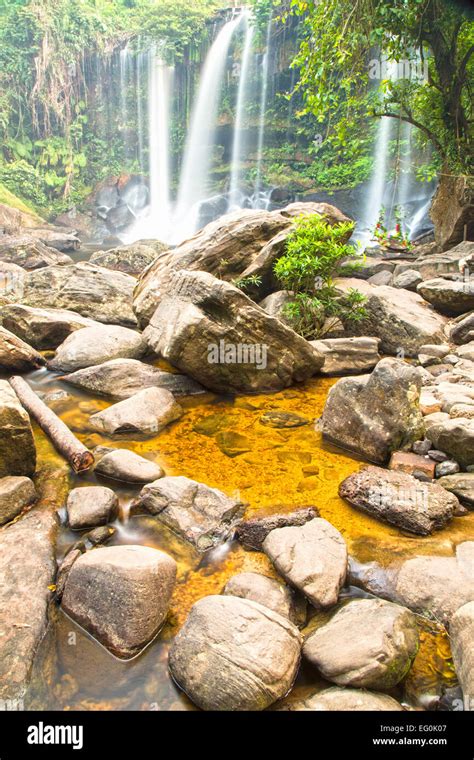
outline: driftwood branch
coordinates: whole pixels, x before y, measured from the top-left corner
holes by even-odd
[[[18,376],[13,376],[8,381],[24,407],[50,439],[59,453],[66,458],[76,473],[90,469],[94,463],[94,456],[73,434],[63,421],[45,404],[22,378]]]

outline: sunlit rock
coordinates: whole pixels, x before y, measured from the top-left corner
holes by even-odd
[[[58,371],[72,372],[113,359],[124,358],[138,359],[146,353],[147,345],[140,333],[124,327],[113,325],[98,325],[73,332],[58,348],[54,357],[50,362],[51,369]]]

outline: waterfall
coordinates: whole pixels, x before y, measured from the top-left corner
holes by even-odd
[[[272,17],[270,16],[267,25],[265,48],[262,63],[260,107],[259,115],[256,174],[254,192],[254,197],[257,207],[259,202],[259,194],[261,190],[261,177],[263,153],[265,124],[265,118],[267,98],[270,46]]]
[[[254,28],[248,11],[244,11],[242,15],[245,22],[245,38],[241,64],[234,129],[231,168],[229,203],[229,208],[241,206],[241,193],[240,189],[241,169],[241,161],[243,157],[243,118],[245,113],[245,109],[249,101],[249,76]]]
[[[362,240],[366,243],[371,239],[374,228],[378,219],[383,202],[388,162],[388,149],[391,136],[392,126],[392,117],[382,117],[379,122],[375,147],[374,165],[364,213],[364,222],[365,226],[362,232]]]
[[[200,84],[192,112],[190,127],[188,131],[179,183],[179,189],[174,224],[181,240],[195,232],[199,222],[199,202],[205,198],[209,188],[209,171],[215,134],[218,100],[230,46],[234,32],[241,21],[242,14],[225,24],[217,36],[208,53],[200,78]]]
[[[128,128],[128,104],[127,100],[131,65],[131,58],[128,46],[126,46],[120,50],[119,58],[120,68],[120,112],[121,130],[123,137],[124,154],[125,160],[129,158],[130,150]]]
[[[138,143],[137,147],[138,153],[138,160],[141,173],[144,174],[144,129],[143,106],[143,86],[146,60],[144,52],[138,52],[136,59],[136,95],[137,117]]]

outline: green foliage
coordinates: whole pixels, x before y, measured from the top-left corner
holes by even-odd
[[[246,277],[242,277],[232,280],[232,284],[244,291],[252,287],[257,287],[262,283],[262,278],[258,275],[250,275]]]

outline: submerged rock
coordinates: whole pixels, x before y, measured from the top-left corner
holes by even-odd
[[[163,477],[164,473],[161,467],[157,464],[133,452],[126,449],[102,449],[99,460],[96,464],[94,469],[97,474],[113,479],[125,482],[136,483],[149,483]]]
[[[328,622],[320,627],[306,639],[303,649],[303,656],[317,667],[323,677],[341,686],[350,686],[379,689],[390,689],[400,682],[406,675],[418,650],[419,636],[414,614],[404,607],[379,599],[355,599],[346,604],[334,614]]]
[[[255,602],[231,596],[208,596],[195,603],[184,625],[172,643],[169,658],[169,666],[172,677],[194,703],[204,710],[226,711],[263,710],[285,695],[292,685],[296,675],[300,659],[301,639],[297,628],[280,615]]]
[[[36,490],[33,482],[28,477],[22,477],[8,476],[0,479],[0,525],[13,520],[25,507],[29,506],[36,501],[37,497]]]
[[[151,348],[173,365],[211,390],[224,393],[267,391],[279,390],[310,377],[322,366],[323,358],[310,344],[278,320],[270,316],[233,285],[217,279],[208,273],[180,271],[170,280],[167,290],[144,333]]]
[[[431,280],[420,283],[417,288],[417,292],[427,301],[433,305],[435,309],[446,315],[455,316],[462,314],[470,310],[474,309],[474,286],[463,280],[449,280],[442,278],[436,278]]]
[[[101,547],[85,553],[74,562],[67,578],[62,599],[62,609],[74,620],[119,658],[130,658],[137,654],[156,636],[166,617],[176,578],[176,563],[169,555],[150,547],[129,545],[127,546]]]
[[[45,361],[43,357],[29,345],[3,327],[0,327],[0,372],[27,372],[45,365]]]
[[[464,710],[474,711],[474,601],[459,608],[453,616],[449,627],[451,648],[455,670],[462,688],[464,700]]]
[[[112,325],[101,325],[92,327],[85,327],[81,330],[73,332],[58,348],[54,357],[49,364],[50,368],[57,371],[71,372],[98,364],[108,360],[123,358],[139,359],[146,352],[147,346],[140,333],[124,327]]]
[[[434,531],[442,529],[452,518],[459,508],[458,499],[436,483],[421,482],[408,473],[371,466],[359,472],[353,473],[340,484],[339,495],[355,507],[383,521],[405,530],[421,535],[428,535]]]
[[[354,337],[350,338],[343,338],[315,340],[310,342],[324,357],[324,364],[320,371],[321,375],[336,375],[359,374],[365,373],[373,369],[381,358],[378,352],[379,342],[377,338]]]
[[[233,500],[217,489],[182,476],[167,476],[145,486],[132,504],[132,511],[143,510],[158,517],[162,522],[183,538],[191,543],[200,551],[205,551],[229,538],[238,519],[242,516],[244,505],[239,501]]]
[[[135,394],[129,398],[112,405],[106,409],[91,416],[89,420],[91,427],[95,430],[111,435],[115,435],[123,433],[139,433],[152,436],[156,435],[169,424],[182,416],[183,411],[170,392],[161,388],[150,387]]]
[[[245,548],[261,551],[263,542],[271,531],[280,528],[292,526],[300,526],[320,515],[314,507],[304,508],[289,513],[275,514],[270,515],[259,518],[257,517],[242,521],[237,525],[236,532],[236,536]]]
[[[229,595],[257,602],[288,619],[294,624],[300,627],[306,623],[306,600],[292,591],[286,584],[273,578],[267,577],[259,573],[249,572],[244,572],[233,576],[225,585],[223,593]]]
[[[272,561],[279,573],[292,585],[301,591],[315,607],[322,608],[329,607],[335,604],[345,580],[347,568],[347,547],[341,534],[327,520],[316,518],[301,526],[279,528],[270,532],[263,543],[263,549]]]
[[[0,477],[11,475],[21,475],[30,476],[34,474],[36,466],[36,448],[29,417],[27,413],[22,406],[13,390],[7,381],[0,380]]]
[[[275,410],[271,410],[266,412],[260,417],[259,422],[265,426],[285,429],[299,427],[309,423],[308,419],[294,413]]]
[[[35,308],[15,303],[2,308],[2,325],[21,339],[27,341],[30,345],[39,350],[55,349],[74,331],[87,327],[97,326],[97,323],[80,315],[76,312],[63,309],[51,309]]]
[[[364,711],[368,712],[381,711],[403,711],[401,704],[387,694],[373,692],[360,689],[333,687],[318,692],[301,700],[294,700],[282,705],[279,710],[302,711]]]
[[[105,525],[115,519],[118,513],[118,498],[111,489],[100,486],[77,487],[69,493],[66,507],[68,519],[68,523],[71,529],[76,530]]]
[[[380,360],[371,375],[339,380],[330,390],[322,415],[322,429],[324,438],[340,447],[353,451],[372,461],[383,464],[388,460],[391,453],[422,437],[423,426],[419,403],[421,384],[421,378],[418,370],[400,360],[389,358]]]

